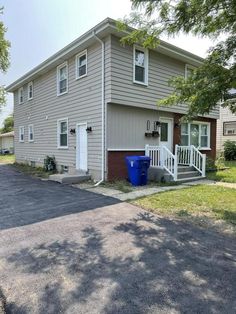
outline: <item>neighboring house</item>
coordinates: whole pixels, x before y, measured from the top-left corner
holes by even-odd
[[[228,107],[220,107],[220,117],[218,121],[217,122],[217,151],[223,151],[224,147],[224,143],[228,140],[232,141],[236,141],[236,114],[233,114]],[[236,90],[234,89],[235,90],[231,90],[231,97],[230,95],[231,100],[235,100],[236,102]]]
[[[6,152],[13,153],[14,151],[14,131],[10,132],[8,132],[6,133],[0,134],[0,153],[4,153]]]
[[[17,162],[32,162],[42,166],[46,155],[55,156],[59,170],[69,168],[70,173],[80,170],[88,172],[95,180],[121,178],[126,176],[125,155],[145,154],[145,145],[164,146],[173,152],[176,144],[188,146],[195,145],[210,157],[215,158],[216,148],[216,120],[219,116],[218,107],[205,117],[200,117],[193,122],[180,125],[180,119],[186,112],[186,105],[181,105],[170,107],[157,107],[157,100],[167,97],[172,90],[168,83],[171,77],[181,75],[187,75],[191,69],[200,65],[204,59],[162,41],[157,49],[151,50],[145,49],[137,45],[124,47],[120,43],[120,37],[125,34],[118,33],[113,19],[107,18],[99,24],[41,64],[7,87],[8,92],[14,92],[15,153]]]

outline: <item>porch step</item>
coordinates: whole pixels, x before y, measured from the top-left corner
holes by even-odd
[[[50,181],[54,181],[58,182],[62,184],[74,184],[79,183],[85,181],[87,181],[91,179],[91,177],[90,175],[82,174],[53,174],[55,175],[50,175],[49,178]]]
[[[178,173],[189,172],[191,171],[195,171],[195,168],[190,166],[182,166],[178,165]]]
[[[207,177],[198,176],[196,177],[191,177],[187,178],[177,179],[177,182],[182,183],[186,183],[192,181],[196,181],[201,180],[206,178]]]
[[[201,176],[198,171],[188,171],[183,172],[178,172],[177,179],[191,178],[196,177],[201,177]]]

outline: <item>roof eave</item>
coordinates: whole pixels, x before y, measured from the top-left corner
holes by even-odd
[[[129,28],[127,32],[118,32],[116,26],[116,20],[109,18],[107,18],[101,22],[68,45],[53,55],[37,66],[15,81],[11,84],[6,87],[7,92],[13,92],[20,87],[25,84],[31,81],[36,77],[43,74],[52,68],[57,66],[62,63],[76,52],[76,50],[78,47],[89,43],[95,41],[94,36],[94,31],[98,36],[102,37],[108,34],[112,34],[121,37],[125,35],[133,30],[133,28]],[[201,65],[204,59],[200,57],[173,45],[161,40],[159,45],[156,50],[162,53],[183,61],[183,62],[192,64],[196,66]]]

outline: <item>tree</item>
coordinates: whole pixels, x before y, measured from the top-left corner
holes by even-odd
[[[14,127],[14,120],[13,115],[11,115],[5,119],[3,123],[3,127],[0,131],[0,133],[5,133],[13,131]]]
[[[5,29],[4,24],[1,20],[0,22],[0,72],[5,73],[7,70],[10,64],[9,61],[9,51],[10,45],[9,41],[5,39],[6,27]],[[0,107],[5,104],[5,97],[6,93],[4,87],[2,86],[0,86]],[[3,8],[0,8],[0,15],[3,14]]]
[[[215,39],[224,34],[225,39],[221,41],[216,45],[209,49],[207,57],[201,66],[195,69],[187,79],[183,77],[175,77],[170,80],[170,84],[173,88],[173,93],[168,97],[160,101],[158,105],[171,105],[181,103],[186,103],[188,107],[187,119],[192,119],[196,116],[206,114],[220,102],[225,106],[229,106],[232,112],[236,112],[236,101],[230,97],[229,89],[236,88],[236,0],[209,0],[205,1],[199,0],[156,0],[151,1],[145,0],[131,0],[133,5],[133,11],[129,17],[116,24],[120,30],[125,30],[130,25],[138,29],[132,31],[120,41],[124,44],[132,44],[136,42],[141,43],[144,47],[155,48],[159,43],[159,37],[163,34],[170,36],[176,35],[180,33],[198,35]]]

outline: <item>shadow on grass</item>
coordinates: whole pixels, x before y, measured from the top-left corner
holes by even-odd
[[[234,240],[217,234],[208,232],[186,223],[156,217],[148,213],[139,213],[136,218],[116,226],[114,230],[117,238],[125,236],[126,242],[109,243],[109,238],[103,235],[102,230],[93,227],[85,228],[82,233],[82,237],[77,241],[67,240],[60,242],[47,243],[20,250],[8,257],[7,262],[20,271],[24,276],[33,275],[45,275],[48,282],[42,281],[41,288],[37,293],[39,308],[33,310],[38,313],[63,313],[67,312],[84,313],[104,313],[108,314],[121,313],[133,313],[137,314],[170,312],[181,313],[235,313],[236,307],[236,273],[235,258],[236,246]],[[28,303],[27,307],[28,313],[34,312]],[[19,313],[12,308],[11,313]],[[47,277],[49,273],[57,275]]]

